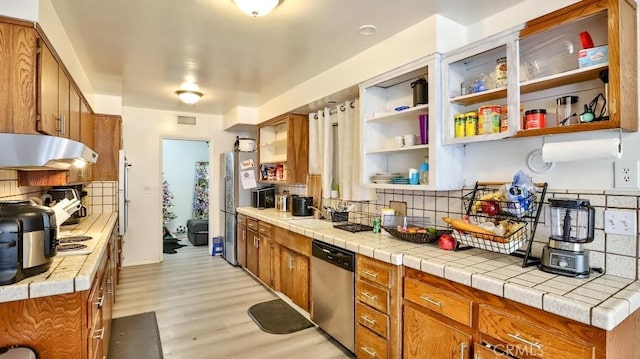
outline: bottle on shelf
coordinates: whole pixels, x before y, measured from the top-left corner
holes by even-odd
[[[429,181],[429,166],[428,161],[427,163],[425,159],[425,162],[421,164],[420,168],[419,169],[419,183],[422,185],[427,185]]]

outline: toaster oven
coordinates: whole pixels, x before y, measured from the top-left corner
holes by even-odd
[[[263,209],[268,208],[275,208],[275,189],[272,185],[268,187],[253,189],[251,195],[251,203],[253,208]]]

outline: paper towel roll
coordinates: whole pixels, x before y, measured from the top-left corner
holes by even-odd
[[[604,139],[545,143],[542,148],[542,160],[545,162],[559,162],[576,161],[606,159],[618,159],[622,157],[622,147],[620,142],[620,138],[614,138],[610,139]]]

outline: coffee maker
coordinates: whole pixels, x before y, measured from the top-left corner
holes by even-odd
[[[539,268],[543,271],[571,277],[584,278],[588,277],[590,272],[589,261],[589,251],[583,248],[584,244],[594,241],[594,226],[595,210],[587,199],[549,198],[551,232],[548,244],[544,246]]]

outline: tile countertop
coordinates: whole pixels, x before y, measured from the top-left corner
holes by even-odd
[[[99,261],[104,254],[112,230],[116,223],[118,213],[100,213],[90,215],[77,225],[63,226],[60,231],[75,234],[85,234],[98,239],[91,254],[84,254],[64,256],[55,255],[48,271],[22,280],[12,285],[0,286],[0,303],[31,298],[42,297],[89,290],[98,269]]]
[[[399,240],[384,231],[378,234],[371,232],[352,233],[334,228],[330,222],[309,217],[293,217],[289,212],[278,212],[273,209],[257,209],[249,207],[238,207],[238,212],[312,238],[344,248],[363,255],[396,265],[403,265],[533,307],[606,330],[611,330],[631,314],[640,308],[640,281],[604,274],[592,274],[588,279],[579,279],[551,274],[538,270],[536,266],[521,268],[523,259],[512,256],[479,249],[472,249],[458,252],[444,251],[432,245],[413,243]]]

